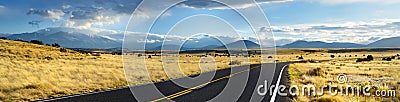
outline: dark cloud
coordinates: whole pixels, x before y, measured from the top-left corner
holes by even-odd
[[[69,12],[71,12],[71,16],[70,19],[93,19],[98,16],[101,15],[103,14],[101,13],[105,10],[103,8],[95,7],[79,7],[75,8],[75,10]]]
[[[186,2],[182,3],[182,7],[198,8],[205,9],[231,9],[227,6],[228,5],[237,9],[241,9],[251,7],[256,5],[248,2],[239,0],[235,1],[231,1],[225,2],[227,5],[211,0],[189,0]],[[258,4],[272,3],[281,2],[286,2],[291,1],[293,0],[255,0],[257,3]]]
[[[40,10],[31,8],[26,14],[29,15],[37,15],[41,16],[55,20],[59,20],[63,18],[62,17],[65,15],[64,11],[56,9],[48,10]]]
[[[112,24],[119,21],[120,17],[125,15],[126,16],[130,15],[141,1],[142,0],[84,0],[86,1],[78,0],[69,0],[67,1],[50,1],[54,4],[62,4],[60,5],[52,5],[53,7],[45,7],[48,8],[53,8],[51,9],[40,9],[32,8],[25,14],[30,15],[37,15],[53,21],[54,22],[58,21],[62,21],[63,26],[70,27],[83,27],[87,28],[93,25],[97,25],[101,26],[105,25]],[[29,24],[33,24],[31,21]]]
[[[36,20],[32,21],[31,21],[27,23],[33,26],[35,26],[39,28],[39,23],[41,23],[43,21]]]
[[[334,26],[330,27],[328,26],[323,25],[319,26],[313,26],[312,29],[319,30],[335,30],[348,29],[346,27]]]

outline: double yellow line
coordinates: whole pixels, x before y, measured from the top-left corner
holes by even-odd
[[[262,67],[259,66],[255,67],[245,70],[231,74],[217,79],[215,79],[209,82],[204,83],[199,85],[185,90],[169,95],[162,98],[157,99],[150,102],[156,102],[168,99],[169,100],[171,100],[177,97],[180,97],[181,96],[189,93],[196,89],[198,89],[212,83],[214,83],[224,79],[228,79],[234,76],[235,75],[245,72],[249,71],[256,68],[260,68]]]

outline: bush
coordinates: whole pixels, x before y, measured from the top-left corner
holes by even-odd
[[[382,60],[391,61],[392,59],[393,58],[386,57],[384,58],[382,58]]]
[[[371,60],[370,61],[374,59],[372,55],[368,55],[367,58],[367,59]]]
[[[301,56],[297,59],[301,60],[305,59]]]
[[[242,63],[240,61],[234,60],[236,61],[232,61],[228,64],[231,65],[240,65]]]
[[[50,46],[54,47],[62,47],[57,43],[55,43]]]
[[[308,75],[313,76],[322,76],[327,73],[325,72],[320,68],[316,68],[314,69],[313,69],[307,72]]]
[[[60,48],[60,52],[67,52],[67,49],[65,48]]]
[[[13,40],[16,41],[26,42],[28,42],[21,39],[15,39],[17,40]]]
[[[5,37],[0,37],[0,39],[7,40],[7,38]]]
[[[49,60],[53,60],[55,58],[50,57],[46,57],[43,59]]]
[[[357,62],[370,61],[372,61],[370,59],[366,58],[359,58],[355,61]]]
[[[44,45],[42,41],[38,40],[31,40],[30,43],[42,45]]]
[[[331,58],[334,58],[335,56],[336,55],[331,55]]]

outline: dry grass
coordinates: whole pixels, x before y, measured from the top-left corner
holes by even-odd
[[[6,40],[0,40],[0,101],[30,101],[40,99],[44,99],[69,95],[110,89],[127,86],[127,79],[130,85],[135,85],[163,81],[172,78],[176,78],[208,71],[226,68],[230,68],[230,66],[236,66],[248,64],[255,64],[261,62],[260,56],[255,55],[249,58],[241,56],[233,56],[229,57],[223,56],[219,56],[197,57],[205,54],[176,55],[156,56],[152,56],[152,58],[147,58],[148,54],[137,58],[137,54],[123,56],[104,54],[99,56],[95,56],[78,53],[70,50],[60,52],[60,48],[33,44],[23,42]],[[241,62],[233,64],[230,62]],[[146,65],[145,69],[140,67]],[[124,71],[127,73],[125,77]],[[168,76],[165,72],[169,72]]]
[[[0,40],[0,101],[29,101],[46,98],[63,96],[68,95],[103,90],[119,87],[127,86],[124,76],[121,57],[117,56],[109,55],[93,56],[81,54],[70,50],[66,52],[60,52],[60,49],[48,46],[31,44],[23,42],[4,40]]]
[[[236,57],[218,56],[216,57],[212,56],[202,57],[203,54],[189,54],[191,55],[183,54],[179,55],[175,54],[171,54],[160,56],[153,56],[150,58],[148,58],[149,55],[138,57],[136,53],[135,55],[130,55],[124,56],[124,64],[125,70],[127,74],[129,85],[135,85],[153,82],[158,82],[166,80],[173,78],[178,78],[183,76],[187,76],[200,73],[205,72],[227,68],[229,68],[232,66],[237,66],[249,64],[253,64],[260,63],[261,59],[259,56],[251,57],[249,58],[241,56],[242,57]],[[237,63],[230,63],[235,62]]]
[[[149,59],[147,54],[138,58],[137,54],[121,56],[104,54],[100,56],[93,56],[79,53],[69,50],[61,53],[59,48],[14,41],[4,40],[0,40],[0,82],[0,101],[28,101],[89,92],[127,86],[126,79],[132,85],[144,84],[154,82],[158,82],[174,78],[196,74],[203,72],[227,68],[240,65],[261,63],[260,55],[253,55],[249,57],[237,56],[232,56],[228,57],[224,56],[220,56],[197,57],[206,54],[199,54],[181,55],[171,54],[163,56],[153,56]],[[370,54],[376,57],[391,56],[400,52],[387,52],[383,53],[373,52],[361,52],[357,53],[345,53],[333,54],[336,56],[333,61],[314,63],[297,63],[290,66],[289,70],[292,84],[303,85],[308,84],[321,85],[325,83],[335,81],[334,77],[338,74],[343,73],[348,75],[352,83],[357,83],[380,84],[384,83],[390,86],[399,87],[400,79],[400,61],[396,59],[390,62],[386,61],[381,61],[380,58],[370,62],[362,62],[356,63],[354,58],[364,58]],[[290,61],[298,61],[300,56],[307,60],[332,60],[326,49],[316,49],[323,51],[314,53],[306,53],[299,50],[301,49],[278,49],[278,54],[274,57],[281,62]],[[297,97],[295,101],[324,101],[328,100],[361,101],[369,101],[370,99],[378,101],[398,101],[398,97],[394,99],[382,98],[337,97],[336,97],[323,96],[321,97]],[[167,76],[166,72],[170,73]],[[347,56],[352,55],[352,57]]]
[[[397,88],[400,87],[400,75],[397,73],[400,73],[400,62],[397,58],[391,61],[383,61],[382,58],[378,58],[376,57],[390,56],[394,56],[400,52],[389,51],[387,52],[370,52],[348,53],[340,53],[341,56],[346,55],[365,55],[363,54],[372,55],[375,57],[373,61],[365,62],[356,62],[356,59],[343,59],[337,58],[330,61],[314,63],[299,63],[291,64],[289,68],[289,72],[291,81],[291,85],[296,85],[301,86],[310,84],[314,85],[318,88],[329,83],[337,83],[336,78],[337,74],[346,74],[348,78],[348,82],[345,84],[354,85],[366,85],[379,86],[378,89],[395,89],[398,93],[400,90]],[[333,100],[356,102],[361,101],[399,101],[400,98],[397,94],[396,97],[377,97],[355,96],[332,96],[328,95],[311,97],[307,96],[298,96],[293,100],[302,102],[309,101],[327,101],[331,102]],[[318,60],[318,57],[308,57],[314,60]],[[358,56],[358,58],[365,58],[365,56]],[[285,57],[291,57],[290,55]],[[338,54],[334,54],[337,56]]]

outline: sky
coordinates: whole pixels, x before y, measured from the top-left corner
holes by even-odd
[[[67,27],[81,29],[99,29],[121,31],[125,31],[128,27],[128,31],[143,34],[149,33],[162,35],[169,34],[175,36],[186,38],[201,33],[224,37],[230,37],[244,39],[253,39],[257,37],[263,39],[269,39],[273,38],[278,45],[286,44],[298,40],[336,42],[349,42],[363,44],[367,44],[378,40],[384,38],[400,36],[400,12],[400,0],[290,0],[257,0],[253,1],[249,0],[234,1],[230,0],[225,0],[221,3],[206,0],[202,1],[194,0],[179,3],[172,5],[177,0],[155,0],[151,1],[129,0],[20,0],[0,0],[0,33],[7,33],[14,34],[28,32],[32,32],[51,27]],[[266,31],[265,37],[257,35]],[[147,27],[152,26],[147,32]],[[134,17],[130,20],[133,12]],[[256,11],[261,9],[262,13]],[[161,14],[158,12],[165,12]]]

